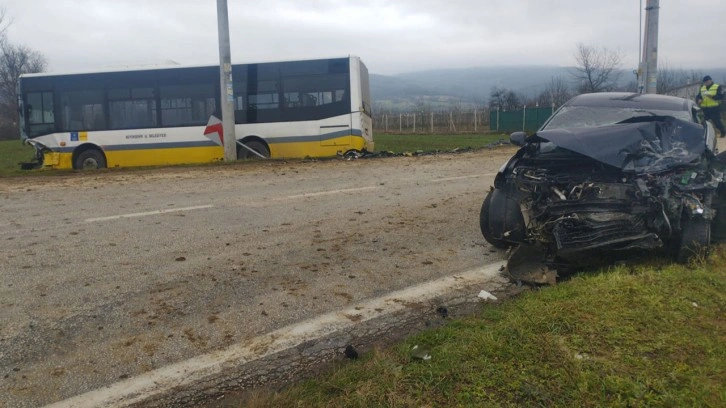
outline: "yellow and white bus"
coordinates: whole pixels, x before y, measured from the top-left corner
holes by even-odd
[[[21,139],[35,147],[37,161],[40,166],[62,169],[78,169],[199,163],[223,160],[219,66],[157,68],[69,74],[29,74],[21,76],[19,86]],[[368,69],[357,56],[339,58],[233,65],[232,71],[235,105],[236,140],[256,152],[251,152],[238,143],[238,158],[261,156],[275,158],[323,157],[373,150],[371,104]]]

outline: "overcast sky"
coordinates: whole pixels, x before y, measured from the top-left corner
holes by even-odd
[[[514,65],[574,65],[574,54],[577,43],[619,51],[623,56],[623,68],[636,68],[639,58],[641,0],[368,0],[228,0],[232,62],[254,62],[359,55],[372,73],[391,74],[430,69]],[[3,0],[0,4],[12,20],[8,33],[11,41],[28,46],[46,56],[50,70],[62,72],[163,64],[173,61],[185,65],[207,65],[219,62],[216,0]],[[726,66],[726,0],[661,0],[659,16],[659,66],[706,71],[710,68]]]

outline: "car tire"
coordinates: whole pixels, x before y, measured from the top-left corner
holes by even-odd
[[[711,242],[726,242],[726,186],[721,185],[718,189],[716,194],[712,203],[712,207],[716,212],[716,213],[711,224]]]
[[[704,253],[710,242],[711,226],[711,221],[701,218],[683,218],[679,245],[677,249],[677,261],[680,263],[686,263],[698,256]]]
[[[77,155],[73,163],[76,170],[87,170],[100,169],[107,168],[106,159],[104,155],[101,151],[92,148],[84,151]]]
[[[517,201],[507,196],[504,191],[497,189],[493,189],[488,193],[483,202],[480,212],[480,228],[483,236],[487,242],[498,248],[504,249],[523,241],[524,237],[524,221]],[[507,233],[508,239],[504,238]]]
[[[244,143],[249,148],[254,150],[266,158],[270,158],[270,153],[269,149],[266,144],[260,141],[256,140],[252,140]],[[238,160],[243,159],[259,159],[260,157],[251,152],[244,147],[238,145],[237,154]]]

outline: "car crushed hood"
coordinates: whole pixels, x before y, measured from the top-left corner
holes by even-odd
[[[638,174],[659,172],[673,168],[691,164],[702,156],[706,150],[705,129],[699,124],[670,117],[648,117],[635,119],[617,124],[592,128],[578,128],[543,130],[528,138],[527,142],[536,142],[549,141],[559,147],[591,158],[624,171]]]

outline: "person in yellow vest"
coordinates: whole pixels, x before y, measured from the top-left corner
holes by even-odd
[[[711,77],[707,75],[703,79],[699,93],[696,97],[696,102],[701,108],[704,114],[705,120],[710,120],[720,133],[720,137],[726,137],[726,131],[721,121],[721,102],[724,98],[724,94],[721,85],[714,83]]]

